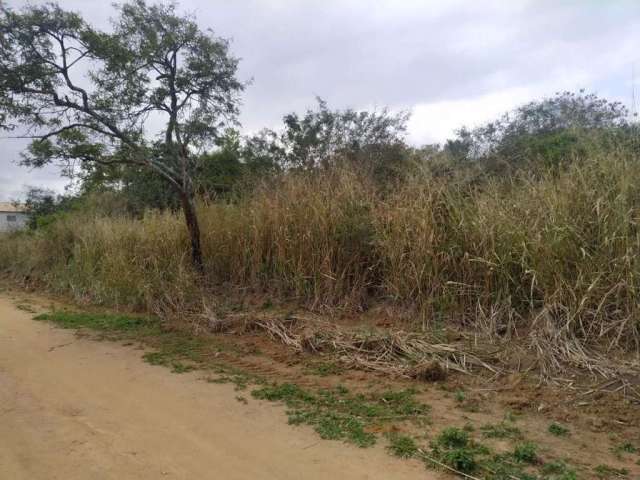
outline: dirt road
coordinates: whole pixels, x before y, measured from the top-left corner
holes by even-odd
[[[113,343],[78,339],[73,333],[31,320],[32,314],[17,309],[9,297],[2,295],[0,299],[0,480],[156,479],[293,479],[423,479],[432,477],[420,464],[390,458],[381,447],[362,449],[337,442],[321,441],[310,429],[288,426],[282,407],[249,399],[248,405],[238,402],[232,386],[211,384],[197,380],[198,374],[172,374],[167,369],[144,364],[140,351]]]

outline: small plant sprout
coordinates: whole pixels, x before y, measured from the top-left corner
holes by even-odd
[[[554,422],[554,423],[550,424],[548,428],[549,433],[556,436],[566,436],[570,433],[568,428],[558,423]]]

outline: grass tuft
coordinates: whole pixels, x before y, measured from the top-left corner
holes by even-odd
[[[627,478],[629,473],[627,469],[621,468],[617,468],[602,464],[595,466],[594,471],[598,479],[606,480],[615,479],[622,479]]]
[[[525,442],[517,445],[515,447],[513,454],[514,459],[520,462],[532,464],[536,463],[538,460],[537,452],[539,447],[534,443],[530,442]]]
[[[548,431],[552,434],[556,436],[565,436],[569,435],[570,432],[568,428],[564,426],[554,422],[554,423],[550,424],[548,428]]]
[[[342,440],[363,447],[372,446],[376,441],[376,436],[371,430],[382,424],[404,420],[414,420],[423,416],[429,411],[428,406],[420,403],[413,398],[416,393],[410,390],[384,392],[380,394],[351,394],[346,388],[324,389],[317,392],[311,392],[291,383],[264,385],[251,393],[254,398],[281,402],[288,406],[289,423],[295,425],[304,424],[312,426],[322,439]]]
[[[496,424],[491,424],[483,425],[480,429],[484,437],[489,438],[520,438],[522,435],[520,429],[511,423],[506,421]]]
[[[388,434],[389,444],[387,448],[394,456],[402,458],[413,458],[418,452],[418,446],[413,438],[405,435],[401,435],[396,433]]]

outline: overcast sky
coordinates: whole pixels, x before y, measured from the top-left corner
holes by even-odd
[[[384,106],[412,111],[408,138],[411,143],[420,144],[443,141],[462,125],[474,126],[524,102],[563,90],[584,89],[631,105],[633,64],[640,75],[640,0],[456,0],[180,0],[180,8],[196,14],[199,25],[232,40],[232,52],[241,59],[239,75],[242,80],[254,79],[244,96],[241,120],[245,132],[278,127],[283,114],[313,106],[316,94],[326,99],[331,107],[365,109]],[[0,138],[0,201],[18,197],[28,184],[62,189],[65,183],[54,168],[30,171],[15,164],[25,143]],[[61,7],[82,12],[90,22],[105,28],[112,13],[111,0],[60,0]],[[27,3],[21,0],[8,0],[9,5],[17,8]]]

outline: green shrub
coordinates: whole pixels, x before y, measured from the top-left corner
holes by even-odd
[[[513,453],[513,457],[520,462],[529,463],[534,464],[537,460],[537,454],[538,446],[531,442],[524,442],[516,445]]]

